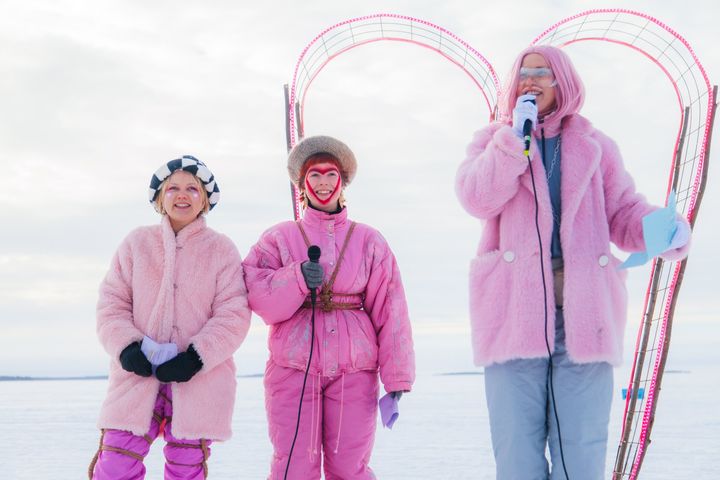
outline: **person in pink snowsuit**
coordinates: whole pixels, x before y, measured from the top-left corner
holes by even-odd
[[[304,139],[290,152],[288,166],[291,179],[302,193],[305,208],[301,221],[285,221],[266,230],[247,256],[244,265],[250,307],[270,326],[269,341],[270,358],[267,363],[264,381],[269,434],[274,450],[268,479],[283,479],[287,468],[287,479],[320,479],[321,457],[326,479],[375,479],[369,464],[376,426],[378,391],[378,372],[385,390],[396,395],[410,391],[414,380],[414,353],[407,305],[396,260],[385,239],[374,228],[348,220],[342,189],[351,182],[356,170],[356,160],[351,150],[343,143],[331,137],[318,136]],[[310,288],[319,288],[313,336]],[[312,245],[319,246],[321,253],[318,263],[308,262],[308,248]],[[303,387],[312,341],[314,349],[304,392]],[[293,443],[301,397],[302,403],[297,439]]]
[[[89,478],[100,480],[118,479],[134,480],[145,478],[144,459],[157,436],[164,433],[165,479],[207,479],[207,462],[212,441],[230,439],[236,385],[233,355],[249,329],[250,317],[240,255],[230,238],[207,228],[204,215],[219,201],[219,191],[213,175],[202,162],[191,156],[185,156],[163,165],[151,178],[150,201],[163,216],[159,225],[141,227],[130,233],[120,246],[101,285],[97,310],[97,331],[101,343],[111,358],[107,395],[101,409],[98,425],[102,432],[99,448],[89,469]]]

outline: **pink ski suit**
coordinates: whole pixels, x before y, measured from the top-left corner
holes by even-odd
[[[408,311],[397,263],[386,241],[377,231],[363,224],[355,224],[333,285],[333,305],[323,310],[319,295],[315,319],[315,348],[304,400],[300,430],[290,466],[288,478],[320,478],[320,459],[316,452],[324,449],[326,478],[360,479],[375,478],[368,466],[376,424],[377,398],[377,370],[386,391],[410,391],[414,380],[414,355]],[[250,306],[271,328],[269,336],[270,357],[265,376],[266,400],[270,436],[275,452],[272,463],[270,478],[282,478],[294,433],[303,375],[310,351],[311,311],[305,303],[310,294],[299,266],[307,260],[308,243],[319,246],[327,284],[339,260],[339,256],[351,226],[345,209],[333,215],[308,207],[300,223],[307,237],[307,242],[297,224],[291,221],[280,223],[264,233],[245,259],[244,264]]]
[[[231,420],[236,390],[235,369],[232,355],[242,342],[249,328],[250,317],[240,255],[229,238],[206,227],[205,219],[201,216],[175,234],[166,215],[160,225],[137,228],[123,241],[101,286],[97,312],[97,330],[101,343],[111,357],[108,391],[101,410],[98,426],[105,431],[105,440],[121,435],[122,447],[103,441],[95,478],[114,478],[102,473],[127,471],[123,465],[128,455],[112,450],[119,448],[138,454],[137,475],[122,478],[141,478],[144,474],[141,461],[147,450],[139,451],[132,446],[134,439],[150,437],[150,441],[158,435],[158,424],[172,411],[171,432],[169,419],[165,426],[166,441],[200,445],[199,439],[225,440],[231,437]],[[202,360],[203,367],[189,382],[162,384],[153,376],[145,378],[124,370],[119,363],[119,353],[131,343],[142,340],[145,335],[161,343],[173,341],[181,352],[193,345]],[[166,455],[169,464],[187,459],[202,476],[176,478],[204,478],[192,448],[179,449],[173,455]],[[117,462],[118,468],[100,469],[102,462]]]

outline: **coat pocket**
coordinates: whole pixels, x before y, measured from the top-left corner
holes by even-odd
[[[378,349],[379,351],[378,339],[371,322],[368,316],[354,311],[348,311],[346,316],[347,320],[348,338],[350,349],[349,353],[351,366],[355,369],[360,370],[376,368],[378,364]]]
[[[269,342],[269,346],[272,358],[282,365],[290,365],[295,367],[304,369],[307,364],[310,349],[311,323],[309,318],[301,313],[297,313],[292,318],[279,324],[273,325],[273,330],[270,335]],[[316,329],[318,320],[316,319]]]
[[[500,305],[507,297],[507,288],[504,286],[508,280],[501,270],[501,264],[505,263],[501,250],[494,250],[477,255],[470,263],[469,298],[471,319],[474,328],[485,328],[490,327],[496,323],[495,318]]]

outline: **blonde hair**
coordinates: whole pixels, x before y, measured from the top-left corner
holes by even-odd
[[[164,208],[163,201],[167,189],[169,184],[168,180],[173,176],[169,175],[163,182],[155,202],[155,210],[162,215],[166,215],[167,213]],[[209,211],[209,199],[208,194],[204,186],[198,177],[194,175],[191,175],[199,188],[203,202],[203,207],[198,216],[207,214]],[[177,170],[181,172],[185,170]]]

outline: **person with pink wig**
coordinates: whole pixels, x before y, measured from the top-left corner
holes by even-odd
[[[637,192],[616,144],[579,114],[585,95],[583,84],[566,53],[552,46],[532,46],[521,52],[514,63],[499,105],[500,119],[475,134],[456,176],[456,191],[463,208],[484,222],[483,234],[470,271],[470,310],[475,364],[483,367],[497,479],[604,479],[609,418],[613,386],[613,367],[621,363],[627,304],[624,270],[618,270],[619,261],[611,252],[610,242],[631,253],[645,250],[641,218],[657,209]],[[672,261],[684,258],[689,247],[690,228],[686,220],[678,215],[676,233],[663,257]]]

